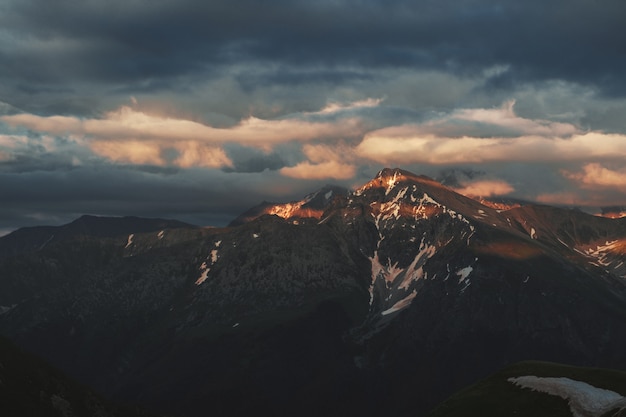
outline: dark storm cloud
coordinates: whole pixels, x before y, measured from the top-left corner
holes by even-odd
[[[281,64],[276,72],[265,76],[265,81],[291,83],[308,82],[317,77],[329,81],[363,77],[360,68],[406,67],[435,69],[460,74],[480,71],[495,65],[510,65],[508,73],[494,80],[493,87],[513,82],[556,78],[596,85],[615,95],[625,94],[622,74],[626,71],[626,37],[623,30],[626,3],[620,0],[562,0],[513,2],[489,0],[455,1],[278,1],[260,2],[251,0],[198,2],[194,1],[57,1],[14,0],[3,5],[1,22],[5,37],[0,77],[17,81],[17,87],[37,90],[75,82],[104,83],[120,88],[138,83],[149,89],[177,89],[181,84],[167,81],[195,75],[212,76],[236,64],[253,65],[258,62]],[[264,81],[247,79],[247,88]],[[292,68],[309,68],[308,74]],[[18,40],[11,49],[9,40]]]
[[[227,148],[227,153],[234,166],[221,168],[224,172],[255,173],[259,173],[266,170],[275,171],[287,165],[287,163],[279,152],[264,153],[255,149],[242,147],[234,145]]]
[[[300,70],[291,67],[276,70],[263,72],[251,70],[239,73],[235,78],[244,91],[252,91],[264,85],[280,85],[289,86],[305,84],[317,85],[322,84],[334,86],[356,81],[370,81],[376,78],[373,73],[364,71],[345,70],[339,69],[335,70],[327,69],[322,69],[312,70],[308,69]]]

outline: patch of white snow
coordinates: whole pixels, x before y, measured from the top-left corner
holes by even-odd
[[[388,309],[383,311],[381,314],[384,316],[401,310],[409,306],[414,298],[416,297],[417,293],[414,289],[409,295],[395,303],[392,307]]]
[[[8,312],[14,308],[15,308],[16,304],[15,304],[11,306],[0,306],[0,315],[4,314]]]
[[[563,377],[551,377],[522,376],[514,378],[509,378],[508,381],[518,386],[560,397],[567,400],[571,411],[574,417],[585,417],[600,416],[614,408],[619,407],[623,407],[625,399],[622,395],[612,391],[595,387],[587,383]]]
[[[130,234],[128,237],[126,246],[124,247],[127,248],[133,243],[134,234]]]
[[[208,277],[208,272],[209,274],[210,269],[204,261],[200,267],[201,272],[202,270],[200,277],[195,281],[195,285],[199,285],[203,283]]]
[[[459,283],[463,282],[470,274],[473,270],[474,269],[470,266],[468,266],[466,267],[461,269],[456,272],[456,276],[457,274],[460,278],[459,279]]]

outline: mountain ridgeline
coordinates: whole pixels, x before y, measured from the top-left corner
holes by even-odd
[[[179,416],[264,414],[268,415],[387,416],[424,416],[451,393],[512,363],[523,360],[555,361],[573,365],[626,369],[626,220],[597,217],[573,210],[527,204],[503,211],[467,198],[433,180],[398,169],[386,169],[354,192],[329,186],[299,201],[285,204],[265,203],[243,214],[227,228],[202,228],[166,220],[87,218],[92,228],[78,228],[74,223],[57,227],[22,229],[0,239],[0,333],[112,399]]]

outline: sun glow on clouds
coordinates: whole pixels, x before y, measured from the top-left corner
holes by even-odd
[[[367,133],[354,150],[360,157],[384,164],[401,164],[420,163],[436,165],[455,164],[475,164],[512,161],[527,162],[583,161],[592,158],[616,159],[626,157],[626,136],[617,134],[607,134],[599,132],[583,132],[574,125],[540,120],[530,120],[517,116],[513,110],[513,103],[509,102],[497,109],[475,109],[459,110],[443,117],[420,124],[411,124],[388,127]],[[457,133],[471,131],[473,135]]]
[[[12,126],[55,135],[65,135],[81,138],[84,145],[98,155],[115,162],[138,164],[173,165],[181,167],[218,167],[232,166],[232,162],[220,146],[231,143],[270,151],[277,144],[292,142],[302,142],[352,136],[361,133],[360,120],[354,116],[342,117],[340,121],[308,121],[310,117],[335,115],[361,108],[377,106],[380,100],[368,100],[347,105],[332,104],[317,112],[297,114],[274,120],[267,120],[250,117],[231,127],[219,128],[192,121],[148,114],[126,106],[106,114],[101,119],[81,119],[73,117],[55,116],[45,117],[29,114],[1,116],[0,120]],[[341,178],[347,175],[345,170]]]
[[[345,120],[340,124],[328,122],[309,122],[296,117],[278,120],[266,120],[250,117],[230,128],[218,128],[192,121],[151,115],[125,106],[118,110],[107,113],[104,118],[84,120],[72,117],[61,117],[57,116],[45,117],[28,114],[3,116],[2,120],[10,125],[26,127],[33,130],[55,134],[81,134],[97,139],[105,139],[109,140],[133,138],[151,140],[201,140],[207,143],[217,144],[231,142],[260,147],[292,141],[304,141],[316,138],[333,135],[350,134],[355,122],[351,120]]]
[[[626,171],[605,168],[612,163],[621,163],[626,156],[626,135],[584,131],[573,124],[521,117],[515,113],[514,101],[505,102],[501,107],[486,109],[479,108],[461,109],[439,115],[419,123],[397,124],[385,118],[390,109],[378,109],[384,105],[382,99],[369,99],[350,103],[330,103],[317,111],[288,114],[274,119],[248,117],[229,127],[218,127],[178,117],[151,114],[139,109],[137,101],[97,118],[84,119],[75,117],[55,116],[44,117],[25,113],[0,116],[0,122],[18,129],[29,129],[33,135],[0,135],[0,161],[11,161],[21,154],[65,153],[73,150],[82,162],[95,155],[115,163],[180,167],[223,168],[236,166],[224,147],[230,144],[277,153],[281,145],[296,144],[292,149],[301,149],[302,160],[279,170],[281,176],[298,179],[326,179],[347,180],[356,176],[360,166],[376,164],[391,166],[421,164],[442,166],[515,162],[554,165],[554,172],[570,180],[579,191],[593,187],[618,189],[626,186]],[[484,197],[509,194],[516,191],[508,182],[496,179],[463,183],[457,191],[466,195]],[[535,198],[547,201],[557,197],[580,202],[575,193],[560,195],[544,193]],[[572,162],[582,165],[578,172],[572,167]],[[569,169],[558,169],[567,162]],[[370,126],[388,126],[375,129]]]
[[[455,189],[456,192],[471,197],[489,197],[510,194],[516,189],[508,183],[500,180],[486,180],[482,181],[478,181],[464,184],[462,188]]]
[[[350,148],[344,145],[340,145],[333,147],[326,145],[318,145],[306,144],[303,148],[303,153],[308,159],[292,167],[285,167],[280,170],[281,174],[289,177],[303,179],[324,179],[328,178],[339,179],[348,179],[353,178],[356,172],[356,166],[346,161],[346,159],[350,159]]]
[[[626,169],[616,170],[608,169],[597,163],[592,163],[584,165],[582,172],[576,172],[563,171],[563,175],[579,183],[584,187],[589,188],[601,187],[612,188],[621,188],[626,187]]]

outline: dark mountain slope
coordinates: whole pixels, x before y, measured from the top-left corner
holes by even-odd
[[[0,409],[3,416],[38,417],[78,416],[83,417],[147,417],[155,415],[141,410],[116,406],[103,399],[86,387],[72,380],[40,359],[17,348],[4,338],[0,336]]]
[[[182,228],[190,228],[195,226],[174,220],[154,219],[149,219],[134,217],[104,217],[85,215],[70,223],[62,226],[38,226],[19,229],[0,239],[0,258],[26,253],[36,252],[44,248],[49,244],[87,237],[96,238],[111,238],[138,233],[142,233],[167,229]]]

